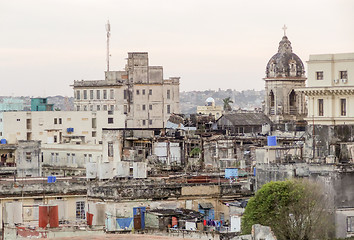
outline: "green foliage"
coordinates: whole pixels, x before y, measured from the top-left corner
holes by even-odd
[[[319,186],[313,183],[302,181],[286,180],[288,181],[271,182],[264,185],[248,203],[242,219],[242,230],[243,234],[250,234],[252,229],[252,225],[256,224],[260,224],[271,227],[278,240],[288,239],[293,240],[327,239],[331,231],[330,215]]]
[[[226,97],[228,98],[223,99],[223,107],[224,111],[230,111],[232,110],[232,106],[231,108],[230,103],[234,103],[233,102],[230,97]]]
[[[199,155],[201,152],[200,148],[196,147],[194,148],[190,151],[190,157],[199,157]]]

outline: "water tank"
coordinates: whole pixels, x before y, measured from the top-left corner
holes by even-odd
[[[270,146],[276,146],[277,144],[276,140],[276,136],[268,136],[267,139],[267,145]]]

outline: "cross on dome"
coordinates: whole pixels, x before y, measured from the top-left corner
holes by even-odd
[[[286,32],[287,28],[285,24],[284,24],[283,28],[282,28],[284,32],[284,36],[286,36]]]

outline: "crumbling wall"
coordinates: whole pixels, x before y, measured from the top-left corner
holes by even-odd
[[[326,162],[332,155],[336,162],[342,163],[349,162],[353,161],[353,157],[351,152],[351,148],[350,146],[354,144],[354,125],[338,125],[334,126],[320,125],[308,125],[305,132],[304,157],[308,162]]]

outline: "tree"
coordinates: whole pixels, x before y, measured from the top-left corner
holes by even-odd
[[[232,110],[232,106],[231,108],[230,103],[234,103],[233,102],[230,97],[226,97],[228,98],[223,99],[223,107],[224,111],[225,111],[227,112]]]
[[[333,232],[332,213],[332,208],[324,195],[320,185],[309,181],[289,180],[287,181],[271,182],[264,185],[262,187],[248,203],[242,219],[242,232],[248,235],[251,231],[252,225],[259,224],[270,226],[277,237],[278,240],[301,240],[324,239],[328,239]]]

